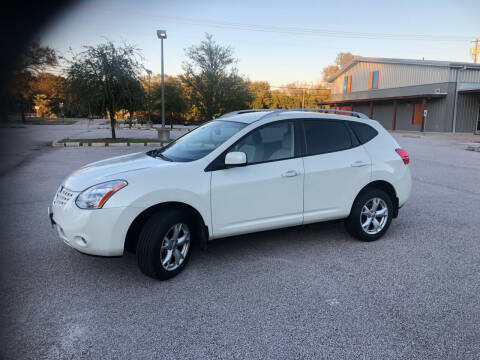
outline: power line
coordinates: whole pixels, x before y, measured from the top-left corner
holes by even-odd
[[[303,90],[322,91],[328,91],[331,89],[325,88],[314,88],[296,87],[282,86],[278,86],[270,85],[270,88],[279,89],[298,90]]]
[[[201,19],[155,14],[128,10],[128,11],[116,9],[88,6],[84,8],[100,12],[104,12],[132,16],[146,17],[159,19],[198,26],[207,26],[244,31],[266,32],[273,33],[297,35],[343,38],[351,39],[356,38],[376,40],[403,40],[426,41],[453,41],[462,42],[471,40],[471,36],[432,35],[428,34],[412,34],[378,33],[351,31],[334,31],[326,29],[314,28],[292,27],[242,23],[205,19]]]

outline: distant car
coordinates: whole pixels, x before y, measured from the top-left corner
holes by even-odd
[[[188,126],[192,124],[188,121],[184,121],[184,126]]]
[[[54,198],[50,217],[63,241],[83,253],[106,256],[120,256],[126,251],[136,252],[140,269],[149,276],[160,279],[168,279],[182,271],[191,255],[193,242],[205,247],[208,240],[241,234],[344,218],[347,232],[364,242],[375,240],[385,234],[392,220],[410,196],[411,180],[408,155],[379,123],[357,113],[353,116],[299,111],[244,111],[226,115],[203,125],[161,149],[121,156],[89,164],[72,173],[62,184]]]

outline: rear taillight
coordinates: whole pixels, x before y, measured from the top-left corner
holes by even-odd
[[[403,149],[399,148],[395,149],[395,150],[399,156],[400,156],[403,161],[405,165],[409,164],[410,160],[408,153]]]

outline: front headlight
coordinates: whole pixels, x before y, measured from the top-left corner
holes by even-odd
[[[127,185],[127,181],[123,180],[115,180],[95,185],[85,190],[79,194],[75,202],[78,207],[82,209],[98,209],[102,208],[105,203],[113,194]]]

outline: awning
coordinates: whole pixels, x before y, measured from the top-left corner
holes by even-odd
[[[476,88],[474,89],[469,89],[459,90],[458,93],[465,94],[480,94],[480,88]]]
[[[355,99],[331,100],[317,103],[320,105],[328,105],[343,104],[362,103],[381,102],[398,100],[396,101],[419,99],[425,98],[428,99],[435,98],[439,98],[447,96],[447,93],[427,93],[423,94],[419,94],[400,96],[382,97],[378,97]]]

